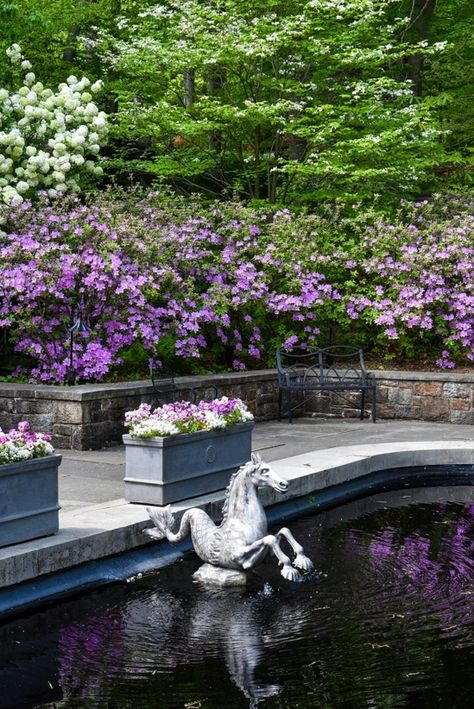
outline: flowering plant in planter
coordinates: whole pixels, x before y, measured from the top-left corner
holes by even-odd
[[[5,464],[20,462],[34,458],[38,458],[50,455],[55,451],[50,442],[50,435],[43,433],[33,432],[28,421],[23,421],[18,424],[17,428],[12,429],[8,432],[3,432],[0,428],[0,465]]]
[[[202,401],[196,404],[184,401],[166,404],[152,411],[150,405],[142,404],[137,410],[126,412],[125,417],[125,423],[129,430],[130,436],[134,438],[148,438],[169,436],[184,433],[191,433],[199,431],[207,431],[228,428],[237,424],[253,420],[253,416],[244,403],[239,398],[229,398],[225,396],[211,401]]]

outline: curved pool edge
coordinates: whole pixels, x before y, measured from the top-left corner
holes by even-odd
[[[262,497],[270,524],[314,511],[321,511],[375,493],[380,489],[440,485],[465,485],[474,483],[474,441],[458,440],[439,442],[406,442],[331,448],[277,461],[271,466],[290,481],[290,490],[284,501],[272,491],[262,490]],[[58,567],[43,575],[39,572],[19,582],[0,589],[0,620],[35,608],[42,604],[106,584],[126,580],[138,574],[171,564],[192,547],[189,540],[179,546],[165,542],[143,545],[142,529],[150,524],[143,506],[112,504],[87,510],[96,522],[94,527],[80,534],[66,529],[56,537],[7,548],[18,558],[34,555],[30,570],[41,568],[42,556],[49,559],[42,567],[51,569],[56,561]],[[174,505],[178,518],[189,507],[202,507],[215,518],[219,515],[223,497],[221,492]],[[111,556],[113,536],[121,537],[119,546],[130,545]],[[104,524],[103,517],[109,515],[112,508],[116,522]],[[81,548],[90,556],[96,553],[96,558],[84,561],[80,553]],[[4,549],[0,562],[0,580],[3,561],[9,561]]]

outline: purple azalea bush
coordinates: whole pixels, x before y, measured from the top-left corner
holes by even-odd
[[[80,312],[91,328],[91,334],[76,334],[73,345],[73,365],[79,381],[99,381],[119,371],[123,361],[141,355],[151,360],[171,363],[187,373],[220,369],[238,370],[271,364],[275,349],[283,343],[288,348],[302,343],[327,345],[319,332],[329,320],[337,324],[340,339],[403,358],[428,356],[442,368],[474,360],[474,254],[472,197],[439,197],[428,203],[402,206],[396,219],[355,212],[355,219],[333,215],[295,215],[284,209],[275,213],[228,202],[205,204],[196,200],[184,200],[163,190],[143,196],[125,192],[96,193],[85,204],[73,198],[52,202],[45,197],[36,205],[26,202],[9,210],[5,233],[0,236],[0,324],[33,381],[65,382],[69,366],[69,327]]]
[[[150,405],[144,403],[137,409],[125,413],[125,423],[132,437],[147,438],[203,431],[223,429],[241,423],[253,420],[253,416],[246,406],[240,399],[234,398],[229,399],[225,396],[208,402],[204,400],[196,404],[185,401],[166,404],[152,411]]]
[[[392,349],[396,353],[411,357],[432,352],[439,368],[454,368],[457,361],[474,362],[474,199],[467,197],[462,200],[455,198],[422,202],[414,206],[405,205],[404,219],[392,223],[386,219],[380,218],[366,228],[359,246],[361,254],[353,274],[363,286],[354,287],[353,294],[347,293],[345,300],[347,313],[353,321],[361,320],[368,328],[377,327],[376,337],[383,348],[398,340],[399,346]]]
[[[34,433],[28,421],[21,421],[16,428],[4,433],[0,428],[0,465],[5,464],[19,462],[52,454],[54,450],[50,442],[50,435],[42,433]]]
[[[313,266],[273,252],[272,233],[282,216],[258,214],[239,205],[232,208],[213,205],[206,216],[199,213],[197,205],[170,205],[166,194],[155,193],[142,200],[109,197],[88,206],[72,199],[61,204],[46,202],[34,208],[28,201],[10,211],[9,223],[15,227],[0,238],[0,326],[7,327],[17,352],[26,354],[35,362],[30,373],[33,381],[64,382],[69,368],[69,327],[79,309],[92,328],[91,334],[74,338],[74,368],[81,381],[101,381],[113,367],[121,363],[123,353],[137,341],[153,356],[161,357],[160,346],[177,358],[196,359],[206,355],[212,364],[221,361],[229,368],[244,369],[248,360],[258,363],[261,357],[265,329],[284,337],[289,330],[314,339],[316,332],[314,308],[339,296]]]

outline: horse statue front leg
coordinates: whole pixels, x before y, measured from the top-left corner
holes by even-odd
[[[296,581],[301,578],[299,573],[291,564],[290,558],[281,550],[277,536],[269,534],[241,549],[237,555],[235,555],[234,560],[241,565],[244,570],[251,568],[261,560],[265,555],[269,548],[276,557],[281,567],[281,574],[286,580]]]
[[[304,571],[313,571],[314,566],[311,560],[304,553],[303,547],[298,543],[288,528],[284,527],[279,530],[279,532],[275,535],[278,541],[283,536],[288,542],[292,548],[296,556],[293,562],[294,566]]]

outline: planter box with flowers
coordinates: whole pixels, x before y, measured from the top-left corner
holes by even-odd
[[[53,534],[58,531],[58,467],[61,461],[61,455],[55,455],[47,434],[36,433],[31,430],[28,422],[24,421],[18,424],[17,428],[5,433],[0,430],[0,547],[18,543]]]
[[[209,402],[203,401],[196,405],[188,402],[178,402],[164,405],[152,412],[149,405],[143,404],[135,411],[127,412],[125,421],[130,433],[123,437],[126,448],[125,496],[128,501],[153,505],[162,505],[219,490],[227,486],[231,474],[251,457],[251,435],[254,424],[252,415],[242,401],[223,397]]]

